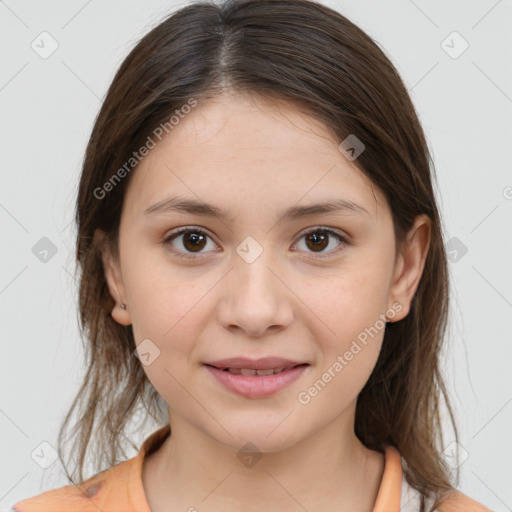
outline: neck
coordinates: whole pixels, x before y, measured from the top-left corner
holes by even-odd
[[[277,452],[252,454],[254,458],[241,459],[239,450],[219,443],[203,431],[199,430],[174,412],[171,417],[171,434],[159,449],[145,459],[143,469],[143,482],[148,502],[152,512],[167,510],[202,510],[227,512],[261,510],[263,504],[265,510],[283,512],[301,510],[330,510],[338,512],[371,512],[379,489],[384,467],[384,456],[365,447],[354,434],[353,427],[353,413],[336,418],[321,431],[313,434],[290,447]]]

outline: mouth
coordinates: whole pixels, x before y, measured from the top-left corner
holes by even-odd
[[[248,364],[236,363],[230,363],[236,366],[209,364],[203,364],[213,378],[212,383],[220,384],[223,388],[234,394],[240,395],[246,398],[257,399],[268,397],[286,388],[301,377],[310,367],[310,363],[299,363],[295,362],[289,363],[284,366],[281,359],[280,366],[269,366],[262,368],[256,363],[252,364],[253,367],[247,368]]]
[[[300,366],[308,366],[308,362],[291,366],[278,367],[274,368],[262,369],[247,368],[225,367],[219,367],[212,365],[207,364],[206,366],[209,366],[225,372],[228,372],[236,375],[251,376],[266,376],[278,374],[282,372],[296,368]]]

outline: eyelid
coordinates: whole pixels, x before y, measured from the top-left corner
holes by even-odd
[[[178,228],[170,233],[165,235],[162,243],[165,245],[171,245],[170,242],[174,239],[185,233],[192,232],[200,233],[205,235],[210,238],[218,245],[213,236],[204,228],[198,227],[191,225]],[[171,246],[171,252],[179,257],[190,259],[197,259],[207,257],[208,253],[188,253],[180,251]]]
[[[308,252],[307,255],[313,255],[315,259],[328,258],[338,254],[341,250],[341,245],[349,245],[351,244],[349,236],[337,229],[326,226],[321,225],[317,225],[305,229],[299,233],[297,242],[295,242],[293,246],[295,246],[304,236],[314,232],[324,232],[331,236],[335,237],[339,239],[340,245],[334,249],[330,251],[322,253]],[[305,256],[303,257],[309,258],[309,256]]]
[[[333,237],[338,238],[340,245],[351,245],[350,237],[346,234],[338,229],[320,225],[315,225],[301,231],[297,236],[297,240],[292,247],[296,246],[299,241],[305,236],[314,232],[324,232]],[[213,236],[204,228],[191,225],[179,228],[164,236],[163,243],[164,245],[169,244],[174,239],[185,233],[194,232],[204,234],[210,238],[218,245]],[[182,257],[190,259],[197,259],[207,257],[209,253],[188,253],[172,248],[171,251],[179,257]],[[338,247],[325,253],[319,253],[309,252],[316,258],[325,258],[330,257],[342,250]],[[209,251],[213,252],[217,251]]]

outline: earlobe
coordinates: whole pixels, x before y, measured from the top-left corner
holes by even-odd
[[[397,257],[397,261],[392,286],[390,292],[390,307],[395,303],[399,303],[401,307],[400,311],[395,315],[391,321],[397,321],[406,317],[410,310],[410,306],[420,282],[430,245],[431,225],[430,219],[427,215],[423,214],[416,217],[413,225],[409,231],[402,251]]]
[[[111,315],[117,323],[127,326],[131,325],[131,317],[129,313],[125,304],[120,303],[115,305],[111,313]]]
[[[111,296],[115,303],[111,313],[111,315],[116,322],[126,326],[131,325],[131,318],[128,310],[125,290],[122,278],[118,259],[114,257],[106,236],[103,231],[97,229],[94,236],[97,241],[97,245],[101,253],[105,278]]]

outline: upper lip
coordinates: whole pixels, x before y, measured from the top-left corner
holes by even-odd
[[[231,358],[213,361],[204,364],[220,368],[254,369],[263,369],[290,368],[302,364],[308,364],[277,357],[269,357],[257,359],[251,359],[243,357],[238,357],[234,358]]]

